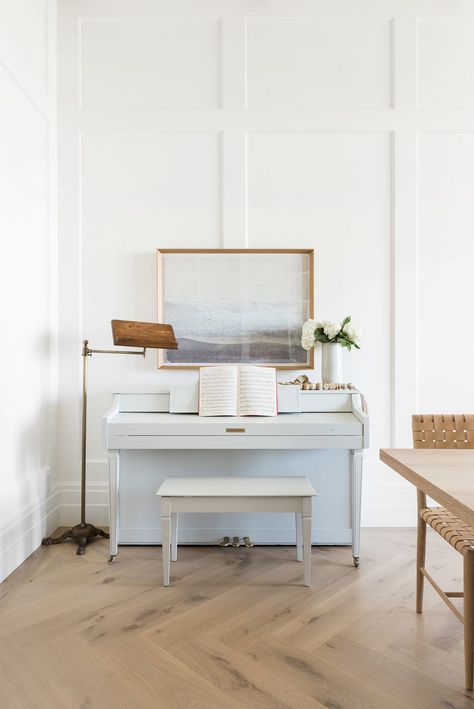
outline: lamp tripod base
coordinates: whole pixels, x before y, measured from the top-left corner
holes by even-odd
[[[78,555],[82,555],[85,553],[87,544],[93,539],[98,536],[104,538],[109,538],[109,534],[91,524],[86,523],[82,523],[76,525],[65,532],[58,537],[47,537],[42,540],[42,545],[46,545],[59,544],[72,539],[78,546],[76,553]]]

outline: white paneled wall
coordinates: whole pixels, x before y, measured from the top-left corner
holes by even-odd
[[[347,379],[357,383],[368,398],[373,427],[372,447],[367,456],[363,523],[369,525],[414,524],[413,492],[377,461],[380,446],[410,445],[410,415],[417,410],[474,411],[472,365],[474,336],[470,321],[469,280],[473,265],[474,7],[469,0],[325,0],[77,0],[61,4],[59,30],[60,166],[60,318],[62,335],[60,369],[61,412],[59,437],[64,521],[75,522],[78,502],[80,341],[85,335],[96,345],[110,344],[110,318],[154,319],[156,315],[154,250],[158,247],[313,247],[316,253],[315,316],[341,318],[349,312],[367,333],[362,351],[343,354]],[[111,391],[126,387],[152,387],[195,378],[195,372],[158,372],[154,356],[144,361],[95,358],[91,367],[89,461],[91,514],[95,521],[106,521],[106,458],[100,438],[100,417],[109,405]]]
[[[56,383],[55,250],[56,111],[55,102],[55,2],[4,1],[0,4],[0,291],[2,334],[0,369],[2,373],[0,419],[0,440],[2,459],[0,481],[0,581],[25,559],[40,543],[43,535],[58,524],[58,495],[54,472],[54,443]]]
[[[423,17],[418,20],[417,29],[417,42],[419,54],[418,67],[418,108],[441,109],[474,108],[474,44],[472,40],[474,29],[474,17],[464,17],[462,11],[459,17]]]
[[[474,125],[472,132],[457,131],[423,132],[419,138],[419,317],[419,395],[426,409],[434,409],[439,399],[452,409],[464,410],[474,398],[474,345],[472,316],[474,256]],[[469,409],[474,410],[474,402]]]
[[[246,55],[246,108],[280,109],[291,108],[310,109],[390,108],[392,102],[391,79],[391,19],[342,18],[336,19],[322,17],[278,18],[267,12],[265,17],[249,17],[245,25]],[[289,2],[286,9],[292,10]]]
[[[220,108],[219,73],[220,25],[217,19],[198,18],[99,17],[80,21],[80,82],[79,87],[80,103],[83,109],[95,109],[214,108]],[[131,51],[124,51],[127,46]]]

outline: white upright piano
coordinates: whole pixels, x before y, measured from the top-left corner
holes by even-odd
[[[196,414],[170,414],[170,389],[144,393],[115,393],[111,410],[104,417],[104,434],[109,460],[110,502],[110,561],[116,556],[119,544],[161,544],[159,500],[154,494],[164,478],[174,475],[306,475],[319,495],[314,499],[312,543],[322,545],[351,545],[354,564],[358,567],[360,554],[360,521],[363,449],[368,447],[369,419],[363,409],[359,391],[301,391],[301,413],[281,413],[276,417],[200,417]],[[217,544],[223,536],[248,536],[257,544],[295,544],[293,516],[265,514],[202,514],[184,516],[179,529],[179,544]]]

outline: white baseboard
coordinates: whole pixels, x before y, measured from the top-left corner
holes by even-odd
[[[383,504],[378,505],[374,504],[367,506],[362,517],[362,526],[375,528],[386,527],[405,527],[409,528],[416,527],[417,523],[417,511],[416,502],[411,503],[401,504],[394,506]]]
[[[10,574],[40,546],[42,539],[59,526],[59,509],[60,495],[59,486],[56,485],[42,501],[22,511],[14,518],[9,521],[0,531],[0,583]]]
[[[109,525],[108,491],[108,484],[103,482],[98,482],[92,481],[87,483],[86,508],[86,518],[88,522],[98,526]],[[80,486],[78,482],[60,481],[59,486],[60,495],[59,522],[59,526],[72,526],[76,524],[80,521]]]
[[[363,490],[362,503],[362,527],[416,527],[416,496],[413,488],[403,489],[395,487],[383,487],[377,489]],[[108,499],[108,486],[106,482],[93,481],[88,483],[87,492],[87,519],[92,523],[100,526],[109,524]],[[59,486],[60,498],[59,525],[64,526],[69,526],[77,523],[80,515],[80,488],[77,482],[60,481]],[[134,539],[135,532],[131,529],[130,533]],[[136,541],[129,541],[130,544],[141,543]],[[376,500],[379,494],[382,501]],[[391,504],[386,504],[388,498]],[[153,541],[144,543],[156,543]]]

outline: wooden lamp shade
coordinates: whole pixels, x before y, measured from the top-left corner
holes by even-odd
[[[173,327],[169,324],[165,324],[122,320],[111,320],[113,340],[114,345],[129,346],[146,348],[169,349],[178,349],[178,344],[174,334]]]

